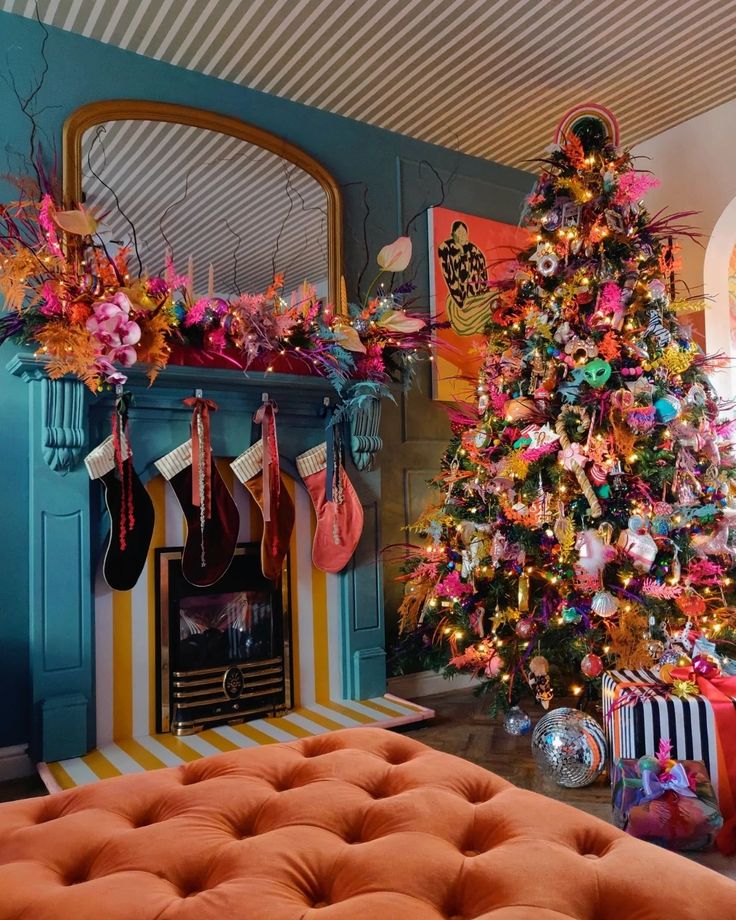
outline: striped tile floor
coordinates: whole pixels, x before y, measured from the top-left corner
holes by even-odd
[[[54,792],[119,775],[179,765],[205,756],[252,746],[293,740],[351,727],[370,725],[389,728],[434,718],[434,711],[390,694],[384,696],[361,701],[345,700],[314,703],[307,707],[295,709],[283,717],[260,719],[240,724],[209,729],[195,735],[177,737],[169,733],[141,736],[108,744],[81,757],[57,762],[38,765],[39,773],[49,791]]]

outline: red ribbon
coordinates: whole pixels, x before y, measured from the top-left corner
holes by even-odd
[[[262,476],[263,512],[264,522],[269,522],[271,518],[271,485],[273,481],[273,499],[278,502],[280,487],[280,472],[275,417],[278,410],[276,403],[271,400],[267,400],[259,408],[254,415],[254,422],[261,425],[262,433]]]
[[[198,397],[191,397],[184,400],[184,406],[193,407],[191,428],[192,434],[192,502],[195,507],[200,507],[204,504],[205,516],[208,520],[211,516],[211,466],[210,411],[216,411],[218,407],[214,401]],[[204,474],[204,485],[200,493],[201,470]],[[200,440],[199,428],[199,420],[201,420],[202,435]]]
[[[736,776],[729,772],[736,767],[736,709],[732,697],[736,697],[736,676],[723,676],[707,679],[688,667],[679,667],[671,669],[672,680],[688,680],[697,684],[700,693],[711,705],[714,715],[718,764],[718,796],[720,809],[724,819],[724,824],[716,839],[717,848],[726,856],[736,855]],[[636,697],[637,691],[657,690],[661,692],[663,686],[631,681],[618,683],[614,692],[614,704],[609,714],[609,719],[624,705],[644,700],[644,696]]]
[[[736,709],[732,698],[736,696],[736,677],[722,675],[708,679],[687,667],[672,668],[672,677],[677,680],[690,680],[697,684],[700,694],[708,700],[713,710],[716,729],[716,737],[719,781],[718,788],[719,805],[724,818],[724,824],[716,840],[717,847],[724,855],[731,856],[736,854],[736,778],[731,771],[736,770]]]

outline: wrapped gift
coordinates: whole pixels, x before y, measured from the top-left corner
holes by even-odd
[[[665,684],[654,670],[611,670],[604,673],[602,681],[603,706],[612,767],[620,759],[637,759],[656,750],[662,738],[671,738],[674,758],[685,761],[702,761],[717,796],[720,809],[726,821],[724,835],[717,841],[724,852],[736,852],[736,679],[728,676],[715,677],[709,680],[694,672],[677,684]]]
[[[619,758],[612,767],[613,804],[615,824],[637,838],[675,850],[700,850],[711,846],[722,826],[723,820],[704,762],[691,760],[679,761],[665,772],[643,768],[639,760]]]

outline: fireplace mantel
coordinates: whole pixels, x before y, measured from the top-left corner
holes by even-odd
[[[55,761],[78,756],[95,747],[93,584],[106,534],[104,508],[98,484],[91,483],[82,461],[87,452],[108,435],[115,394],[111,390],[94,397],[76,378],[48,379],[41,361],[31,353],[19,352],[8,363],[8,370],[29,384],[28,442],[29,448],[29,553],[30,659],[32,698],[32,752],[37,760]],[[169,366],[149,388],[145,368],[132,367],[126,387],[135,397],[129,420],[136,469],[144,482],[156,473],[154,461],[188,438],[191,412],[182,402],[197,389],[220,406],[212,419],[212,444],[216,456],[235,457],[258,436],[251,420],[265,393],[280,406],[277,418],[279,451],[284,469],[298,480],[294,459],[300,453],[325,439],[325,400],[337,401],[336,393],[327,380],[311,376],[178,366]],[[349,472],[365,510],[365,530],[356,554],[340,577],[343,694],[347,700],[381,695],[385,690],[384,624],[380,556],[380,471],[360,472],[351,467]]]

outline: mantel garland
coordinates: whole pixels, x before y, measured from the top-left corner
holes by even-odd
[[[404,236],[378,252],[379,271],[361,305],[343,303],[340,313],[321,302],[307,281],[286,301],[283,297],[283,276],[277,275],[267,291],[224,298],[215,295],[211,279],[207,296],[194,295],[190,260],[188,273],[178,274],[170,254],[161,275],[132,274],[127,247],[111,254],[98,234],[96,218],[82,206],[70,211],[60,210],[49,193],[37,200],[28,195],[0,207],[0,290],[7,313],[0,315],[0,342],[10,339],[35,345],[51,380],[73,374],[94,391],[126,382],[126,369],[137,363],[148,364],[151,384],[170,361],[173,352],[182,352],[195,362],[218,358],[244,370],[256,368],[270,372],[279,357],[311,374],[327,377],[340,394],[355,381],[370,381],[380,393],[391,379],[410,379],[415,359],[431,356],[433,325],[404,308],[411,285],[392,291],[377,286],[385,274],[404,271],[411,258],[411,241]]]

